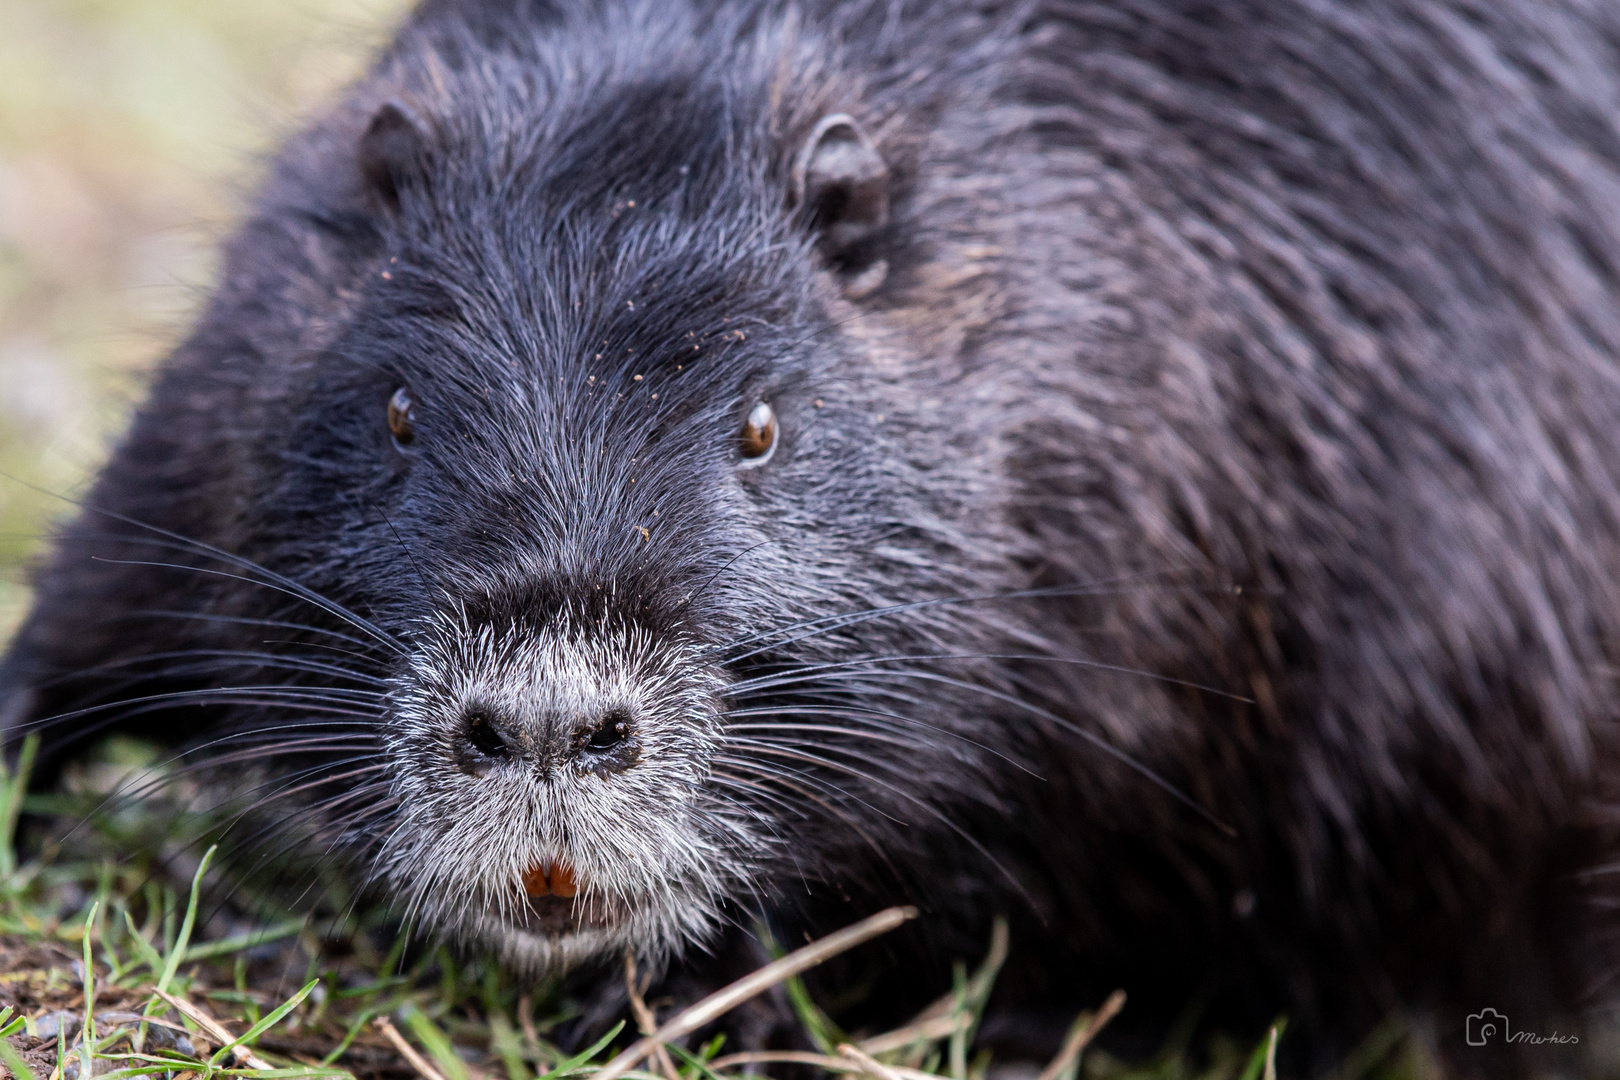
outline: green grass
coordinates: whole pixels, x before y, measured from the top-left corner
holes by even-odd
[[[25,796],[30,746],[12,772],[0,767],[0,1066],[13,1076],[71,1080],[84,1075],[200,1080],[232,1076],[394,1078],[436,1074],[442,1080],[559,1080],[591,1076],[638,1037],[635,1026],[615,1028],[594,1045],[570,1054],[551,1038],[578,1007],[554,986],[523,987],[490,961],[407,941],[385,910],[300,915],[259,896],[222,905],[213,848],[177,877],[155,854],[177,827],[157,802],[114,805],[104,798],[125,777],[151,768],[152,754],[127,741],[114,740],[66,779],[67,794]],[[994,1080],[995,1059],[975,1043],[975,1033],[1011,943],[1000,925],[982,958],[963,964],[929,1011],[895,1033],[847,1032],[797,977],[784,984],[816,1070],[878,1080],[917,1080],[920,1074],[963,1080]],[[1266,1074],[1269,1030],[1193,1040],[1190,1023],[1149,1061],[1125,1064],[1092,1047],[1051,1071],[1051,1080],[1258,1080]],[[720,1037],[701,1042],[676,1040],[627,1075],[640,1080],[722,1080],[742,1073]],[[1345,1065],[1344,1080],[1420,1080],[1433,1068],[1393,1026],[1379,1032]],[[35,845],[20,855],[15,826],[24,811],[56,829],[33,829]],[[172,1006],[164,993],[222,1024],[229,1038],[211,1033]],[[426,1065],[425,1074],[412,1067],[377,1022],[381,1017]],[[180,864],[186,854],[169,841],[169,863]],[[1020,1063],[1028,1077],[1047,1063]]]

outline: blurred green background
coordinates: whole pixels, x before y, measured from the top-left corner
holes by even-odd
[[[7,636],[27,607],[26,565],[68,506],[56,497],[81,493],[141,392],[145,375],[182,333],[214,274],[213,249],[243,207],[268,151],[281,136],[355,75],[407,6],[400,0],[0,0],[0,473],[0,600],[0,637]]]

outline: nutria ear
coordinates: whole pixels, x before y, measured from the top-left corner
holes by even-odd
[[[795,163],[793,173],[795,203],[821,233],[823,252],[836,257],[873,233],[887,221],[889,197],[889,169],[875,147],[851,115],[834,113],[821,119],[810,134]]]
[[[380,106],[369,123],[358,144],[358,165],[367,186],[391,209],[398,209],[402,191],[419,184],[425,178],[428,161],[429,137],[425,126],[410,107],[396,101],[389,101]]]

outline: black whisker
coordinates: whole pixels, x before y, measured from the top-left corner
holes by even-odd
[[[829,705],[818,700],[803,704],[778,704],[731,710],[728,714],[730,718],[759,716],[804,715],[837,717],[874,725],[879,721],[889,721],[884,726],[886,730],[904,732],[912,728],[949,737],[990,754],[1038,780],[1046,779],[1022,763],[1000,751],[940,725],[930,724],[899,714],[876,709],[869,706]],[[851,730],[830,724],[826,730],[837,732],[845,732]],[[896,693],[888,696],[907,698],[918,703],[916,698]],[[748,725],[734,725],[740,729]]]
[[[383,510],[370,500],[366,500],[366,505],[380,516],[387,526],[409,562],[418,581],[424,590],[429,589],[429,584],[412,552],[401,536],[391,520]]]
[[[817,793],[818,788],[842,799],[864,805],[868,804],[825,779],[779,763],[766,764],[755,760],[719,755],[716,761],[754,774],[766,782],[780,785],[832,816],[859,838],[877,857],[884,867],[897,882],[906,878],[894,863],[886,846],[879,841],[859,818]],[[772,801],[786,806],[801,817],[812,818],[808,811],[777,795]],[[875,810],[878,815],[903,827],[907,824]],[[761,791],[766,790],[763,784],[749,785]],[[732,778],[730,783],[741,784],[747,782]]]
[[[879,618],[909,613],[934,607],[1069,596],[1095,596],[1129,594],[1117,587],[1123,583],[1143,578],[1193,572],[1191,568],[1170,568],[1158,571],[1148,571],[1099,580],[1095,583],[1042,587],[940,597],[817,617],[763,631],[716,647],[712,651],[723,652],[765,640],[769,644],[737,656],[730,656],[723,662],[733,665],[772,649],[782,648],[849,626]],[[779,641],[771,640],[782,634],[790,634],[805,628],[815,628],[812,633]],[[1186,587],[1199,592],[1226,592],[1222,587],[1207,586],[1202,588]]]
[[[1117,674],[1129,675],[1214,695],[1247,704],[1254,704],[1253,699],[1205,685],[1148,671],[1083,658],[1030,654],[983,654],[905,654],[863,658],[798,666],[780,674],[770,673],[739,681],[728,688],[748,690],[775,688],[777,678],[797,679],[801,678],[814,679],[819,672],[904,662],[974,661],[988,660],[1051,663],[1075,666]]]
[[[210,659],[218,662],[210,665],[178,665],[129,679],[130,683],[160,678],[176,678],[241,667],[267,668],[333,676],[379,687],[388,686],[387,680],[371,675],[362,674],[336,665],[291,654],[241,650],[195,648],[141,654],[95,665],[39,683],[43,687],[56,685],[93,675],[113,672],[145,664],[184,659]],[[235,664],[225,662],[238,657],[240,662]]]
[[[139,609],[131,613],[131,618],[169,618],[236,625],[260,626],[268,628],[304,632],[333,638],[353,645],[368,652],[350,652],[330,646],[318,646],[309,642],[296,642],[307,647],[319,647],[332,649],[371,663],[379,663],[369,651],[376,649],[376,643],[334,630],[287,620],[226,615],[170,609]]]
[[[115,559],[92,555],[92,560],[113,565],[144,566],[190,572],[233,580],[283,593],[309,602],[370,635],[378,642],[400,655],[405,655],[407,651],[398,641],[364,618],[296,583],[255,566],[261,572],[274,577],[279,580],[267,582],[242,575],[207,568],[147,560]],[[282,580],[292,587],[281,585]]]
[[[909,679],[935,682],[989,697],[1037,716],[1078,737],[1130,769],[1193,811],[1228,837],[1237,837],[1237,831],[1146,765],[1100,736],[1046,709],[1023,700],[1011,694],[964,680],[954,679],[936,672],[894,669],[824,673],[820,678],[860,680],[879,677]]]
[[[307,703],[315,705],[328,704],[351,706],[367,699],[374,701],[383,697],[379,692],[345,688],[309,687],[269,684],[260,686],[186,689],[97,704],[58,714],[14,726],[13,732],[35,731],[69,720],[125,707],[159,705],[177,702],[199,702],[213,704],[272,704],[301,705]]]

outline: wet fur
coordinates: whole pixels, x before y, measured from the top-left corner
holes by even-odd
[[[1140,1013],[1169,1015],[1201,986],[1248,1023],[1286,1009],[1324,1055],[1395,1011],[1456,1053],[1465,1014],[1492,1005],[1534,1031],[1607,1009],[1615,960],[1606,899],[1620,586],[1616,266],[1620,266],[1620,18],[1603,8],[1538,0],[974,5],[606,3],[571,12],[493,1],[427,4],[345,102],[289,143],[228,254],[220,288],[88,498],[95,508],[64,532],[6,668],[12,726],[105,702],[209,686],[322,686],[324,707],[275,689],[93,712],[47,727],[63,749],[114,719],[178,742],[308,720],[372,745],[387,779],[301,819],[330,833],[353,867],[442,932],[496,946],[525,968],[580,953],[497,934],[466,905],[499,906],[524,861],[572,842],[605,885],[599,903],[664,897],[633,939],[649,956],[683,955],[761,910],[785,933],[842,923],[891,898],[924,902],[924,956],[971,950],[996,910],[1015,919],[1006,1003],[1070,1003],[1125,981]],[[512,695],[552,668],[577,699],[674,687],[691,722],[652,708],[681,763],[638,797],[583,811],[539,798],[513,833],[522,786],[452,800],[428,789],[447,759],[446,707],[477,680]],[[820,117],[852,113],[893,175],[890,225],[832,261],[790,201],[792,160]],[[390,206],[360,174],[355,148],[378,106],[393,99],[428,124],[427,157]],[[760,398],[780,412],[783,444],[764,468],[739,471],[733,433]],[[417,440],[393,447],[382,410],[400,384],[420,403]],[[877,291],[850,300],[848,282],[881,259],[889,270]],[[615,874],[631,841],[668,871]]]

